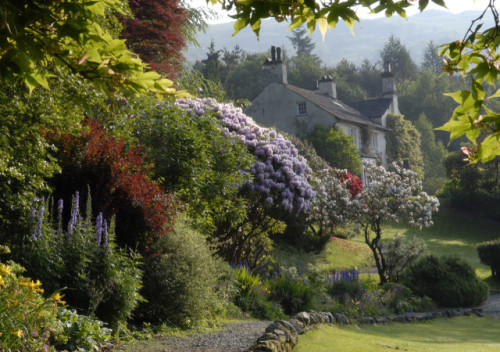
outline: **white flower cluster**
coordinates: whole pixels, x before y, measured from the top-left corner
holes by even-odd
[[[376,220],[378,221],[389,220],[396,222],[406,221],[409,225],[420,227],[424,226],[428,227],[432,225],[432,213],[438,210],[439,202],[437,198],[430,196],[422,190],[422,182],[415,172],[403,168],[399,165],[395,163],[391,164],[389,171],[384,168],[368,162],[364,162],[363,165],[367,179],[369,180],[369,186],[364,188],[351,203],[353,210],[365,219],[369,221]]]

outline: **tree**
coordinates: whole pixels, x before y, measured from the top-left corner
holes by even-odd
[[[390,221],[398,223],[405,222],[412,226],[420,227],[424,226],[428,227],[432,225],[432,212],[438,211],[439,203],[437,198],[428,196],[422,189],[422,181],[415,172],[403,168],[396,163],[391,164],[391,171],[369,162],[364,162],[363,165],[367,180],[369,180],[369,186],[365,187],[352,201],[348,208],[354,220],[359,226],[366,243],[372,251],[379,276],[381,285],[388,281],[388,265],[381,242],[382,236],[382,229],[381,224],[386,221]]]
[[[426,48],[424,52],[424,59],[421,66],[421,70],[423,71],[427,70],[435,74],[435,75],[439,75],[442,71],[443,62],[442,58],[438,54],[439,48],[435,46],[432,40],[428,42],[428,43]]]
[[[444,57],[445,63],[443,70],[451,74],[457,72],[464,77],[470,78],[471,84],[470,89],[463,89],[447,95],[460,105],[455,108],[452,116],[448,122],[440,128],[451,133],[450,141],[464,135],[477,147],[467,149],[467,156],[471,162],[490,161],[500,154],[500,113],[497,107],[497,98],[500,97],[500,91],[495,87],[499,77],[498,42],[500,35],[498,28],[500,18],[495,5],[495,1],[491,0],[488,6],[479,17],[473,20],[463,39],[447,44],[440,50],[439,55]],[[482,30],[485,15],[489,13],[493,16],[495,26]],[[494,89],[493,93],[486,92],[485,85]]]
[[[399,38],[391,34],[380,53],[383,62],[389,62],[391,65],[392,72],[394,72],[397,80],[401,81],[414,79],[417,76],[418,70],[417,66],[414,62],[405,46],[401,42]]]
[[[339,169],[346,169],[356,175],[361,175],[361,163],[359,153],[354,143],[353,137],[346,135],[342,129],[328,128],[321,125],[315,125],[313,130],[309,133],[307,135],[305,139],[311,143],[320,157],[321,157],[332,167]]]
[[[147,72],[147,66],[126,48],[124,41],[115,38],[108,25],[117,13],[123,15],[122,0],[98,0],[94,1],[72,0],[65,1],[51,0],[5,0],[0,3],[0,79],[9,83],[21,80],[31,91],[37,86],[49,87],[48,78],[54,74],[53,67],[62,68],[72,74],[76,74],[91,80],[98,87],[109,93],[118,91],[124,94],[133,94],[151,92],[162,94],[175,94],[171,81],[163,78],[156,72]]]
[[[432,124],[430,123],[425,114],[422,113],[417,121],[416,120],[415,126],[420,133],[421,137],[421,142],[420,147],[422,154],[424,165],[423,189],[428,193],[433,194],[440,189],[446,181],[446,172],[443,164],[443,160],[446,155],[446,150],[442,142],[436,140]]]
[[[221,50],[216,50],[214,41],[212,40],[208,49],[207,55],[206,59],[202,60],[196,63],[194,67],[201,72],[205,78],[214,82],[223,82],[223,78],[224,72],[223,64],[220,58],[221,56]]]
[[[292,32],[292,36],[288,36],[297,54],[291,58],[288,63],[288,79],[290,83],[303,88],[312,90],[316,88],[316,80],[324,75],[324,70],[321,69],[321,60],[316,54],[311,53],[314,50],[315,44],[307,34],[306,29],[297,29]]]
[[[412,123],[404,118],[404,116],[391,114],[387,119],[387,127],[392,130],[387,136],[387,156],[389,162],[398,162],[417,173],[422,178],[424,174],[423,166],[424,166],[422,154],[420,147],[421,143],[421,137],[419,132]]]
[[[261,25],[261,20],[267,18],[274,18],[278,21],[290,20],[289,31],[297,28],[306,23],[310,33],[313,33],[317,25],[324,37],[328,28],[334,28],[339,20],[343,20],[352,30],[355,22],[360,22],[357,13],[359,6],[363,7],[372,11],[372,13],[379,13],[384,12],[387,17],[397,14],[402,17],[406,17],[406,9],[415,3],[411,0],[394,0],[388,1],[366,0],[351,0],[340,2],[337,1],[324,4],[314,1],[281,3],[269,2],[262,3],[256,0],[243,1],[227,0],[216,0],[222,5],[223,9],[230,11],[235,10],[232,17],[236,19],[234,26],[235,34],[249,24],[258,37]],[[429,3],[429,0],[418,0],[419,11],[423,11]],[[432,2],[445,7],[444,0],[432,0]]]
[[[293,47],[296,51],[296,56],[300,57],[309,56],[317,56],[312,53],[315,47],[315,43],[312,41],[311,37],[307,35],[307,31],[303,28],[299,28],[292,31],[292,36],[286,37],[290,40]]]
[[[500,97],[500,92],[486,95],[482,82],[494,86],[499,74],[497,55],[497,44],[500,37],[498,26],[500,19],[494,0],[490,0],[487,7],[479,17],[473,20],[463,39],[445,45],[438,54],[445,58],[444,72],[453,73],[458,72],[463,76],[471,77],[471,89],[456,92],[450,95],[459,105],[451,118],[441,129],[450,132],[450,141],[464,135],[477,146],[476,150],[471,151],[469,157],[472,162],[491,160],[500,153],[500,113],[487,106],[492,99]],[[330,2],[326,5],[315,1],[281,3],[271,2],[261,2],[257,0],[240,1],[230,0],[216,0],[227,10],[236,10],[232,17],[236,19],[234,26],[235,34],[249,24],[258,37],[262,19],[272,17],[279,21],[290,19],[289,31],[297,28],[306,22],[310,33],[313,33],[317,25],[324,38],[327,29],[335,27],[340,19],[352,28],[359,19],[356,13],[360,6],[370,10],[374,14],[384,12],[387,17],[397,14],[402,17],[407,17],[405,9],[417,3],[411,0],[392,0],[388,1],[366,0],[354,0]],[[496,25],[481,31],[487,13],[492,15]],[[418,6],[421,12],[428,6],[430,0],[418,0]],[[445,6],[444,0],[431,0],[439,6]],[[486,114],[480,113],[484,107]]]
[[[182,50],[186,45],[182,29],[186,22],[189,14],[185,9],[181,7],[178,0],[130,0],[129,4],[133,17],[121,17],[121,21],[124,27],[120,37],[126,40],[127,47],[139,56],[143,61],[148,63],[153,70],[164,73],[171,77],[175,77],[176,73],[180,71],[183,59]]]

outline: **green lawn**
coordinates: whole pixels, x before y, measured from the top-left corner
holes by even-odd
[[[415,236],[422,239],[426,242],[429,253],[439,256],[445,255],[454,256],[458,256],[468,261],[475,269],[479,277],[487,281],[492,289],[496,291],[500,290],[500,285],[492,281],[490,268],[480,263],[475,244],[500,237],[500,223],[481,218],[478,218],[466,213],[457,212],[450,209],[443,204],[438,214],[434,216],[434,225],[429,228],[424,228],[421,230],[411,228],[396,224],[388,223],[384,225],[384,238],[389,238],[394,236],[398,232],[403,235],[408,236]]]
[[[374,326],[345,326],[341,327],[322,325],[319,329],[307,332],[299,337],[299,343],[293,352],[334,352],[338,351],[353,352],[384,352],[396,350],[419,352],[427,351],[452,352],[477,352],[500,351],[500,320],[492,318],[466,317],[449,319],[439,319],[429,322],[414,324],[394,324]]]

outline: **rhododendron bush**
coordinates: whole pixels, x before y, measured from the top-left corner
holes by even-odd
[[[240,185],[238,197],[244,197],[246,204],[245,210],[246,216],[241,222],[221,221],[214,232],[213,236],[217,244],[218,251],[226,260],[234,262],[247,261],[250,266],[255,266],[265,258],[267,252],[271,249],[272,243],[269,238],[269,234],[284,232],[284,226],[283,219],[305,213],[308,209],[315,194],[310,183],[312,172],[307,163],[306,159],[300,155],[293,143],[274,130],[257,125],[254,120],[242,113],[241,109],[235,107],[231,104],[221,104],[212,99],[190,99],[176,101],[176,106],[189,113],[194,120],[207,116],[213,116],[218,119],[222,127],[221,132],[226,137],[240,141],[254,158],[253,162],[247,170],[242,171],[251,173],[251,178]]]
[[[362,162],[368,184],[351,202],[349,206],[350,215],[359,226],[365,238],[365,241],[372,250],[381,283],[388,282],[388,266],[380,242],[382,235],[381,223],[384,221],[405,222],[412,226],[419,227],[428,227],[432,225],[432,213],[438,210],[439,202],[437,198],[429,196],[422,189],[422,181],[414,171],[406,169],[395,163],[391,164],[389,170],[369,162]]]
[[[294,145],[281,134],[272,129],[260,127],[251,117],[246,116],[242,111],[231,104],[221,104],[210,98],[198,99],[177,100],[176,104],[183,109],[194,115],[200,116],[208,112],[214,112],[219,119],[224,128],[224,134],[241,140],[255,157],[255,164],[249,169],[254,178],[248,185],[249,189],[255,191],[265,198],[266,205],[280,204],[286,210],[298,213],[307,209],[314,194],[309,181],[311,171],[305,158],[300,155]]]
[[[319,172],[316,176],[316,182],[315,187],[317,196],[313,199],[308,217],[309,229],[319,238],[328,238],[333,234],[337,226],[353,218],[354,214],[351,202],[363,189],[363,183],[358,177],[345,170],[340,170],[333,168],[328,168]]]

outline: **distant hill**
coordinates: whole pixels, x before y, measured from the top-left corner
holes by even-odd
[[[354,27],[355,36],[352,35],[350,29],[343,23],[339,23],[334,30],[327,32],[324,43],[318,29],[312,37],[316,44],[315,52],[328,67],[334,65],[344,57],[358,65],[365,57],[374,63],[380,61],[380,51],[391,34],[398,36],[407,48],[417,64],[421,63],[426,45],[432,39],[436,45],[462,39],[472,20],[480,15],[481,11],[469,11],[458,14],[454,14],[437,10],[428,10],[410,17],[406,20],[397,16],[389,18],[367,19],[361,19],[361,23]],[[237,44],[247,52],[259,52],[268,51],[272,45],[280,46],[288,52],[293,54],[293,49],[288,38],[291,34],[286,31],[289,23],[278,23],[272,19],[262,21],[260,40],[257,40],[255,35],[248,27],[233,37],[233,23],[210,25],[206,33],[199,33],[197,38],[202,48],[189,47],[185,54],[188,61],[192,62],[205,58],[208,45],[214,40],[216,49],[226,48],[231,49]]]

